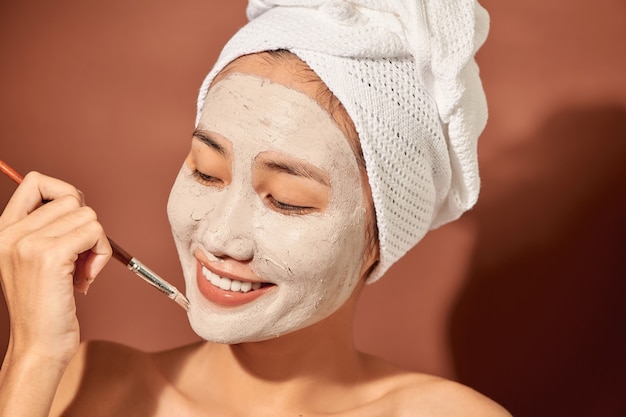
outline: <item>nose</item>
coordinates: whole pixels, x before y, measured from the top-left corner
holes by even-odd
[[[225,198],[218,204],[210,215],[204,219],[207,223],[202,238],[205,248],[216,257],[222,258],[227,257],[242,261],[250,260],[254,257],[255,245],[253,231],[253,206],[254,202],[252,196],[241,194],[235,194],[229,198]]]

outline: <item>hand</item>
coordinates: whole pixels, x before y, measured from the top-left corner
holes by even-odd
[[[82,193],[67,183],[36,173],[29,173],[14,194],[0,217],[0,278],[8,307],[11,329],[9,346],[12,354],[18,356],[35,354],[39,357],[68,363],[77,350],[80,336],[74,297],[74,289],[85,292],[111,256],[111,249],[102,227],[97,221],[95,212],[85,205]]]

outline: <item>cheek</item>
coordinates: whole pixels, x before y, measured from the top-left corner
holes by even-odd
[[[252,262],[256,273],[271,279],[280,275],[283,282],[290,281],[299,286],[334,285],[329,282],[334,277],[339,277],[342,283],[351,284],[354,277],[358,278],[360,267],[360,257],[364,244],[364,213],[334,213],[302,217],[277,215],[271,214],[260,218],[256,244],[258,249],[257,258]]]
[[[186,234],[185,230],[189,225],[189,218],[183,196],[185,195],[184,188],[184,184],[182,180],[185,168],[183,167],[179,172],[170,193],[167,204],[167,212],[168,218],[174,237],[178,239]]]
[[[169,221],[175,238],[178,244],[190,241],[197,226],[199,220],[205,217],[212,209],[211,199],[208,195],[207,189],[193,179],[191,171],[185,166],[182,167],[178,175],[170,193],[167,206],[167,212]]]
[[[358,168],[356,166],[341,167],[335,170],[331,179],[333,186],[327,208],[324,213],[302,216],[286,216],[275,213],[269,213],[256,219],[257,234],[257,248],[260,249],[258,267],[271,274],[286,273],[286,279],[298,281],[298,285],[326,285],[334,288],[345,285],[352,286],[359,277],[365,244],[366,213]]]

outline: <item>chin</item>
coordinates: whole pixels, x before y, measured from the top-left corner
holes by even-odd
[[[209,342],[224,344],[233,344],[261,342],[296,332],[319,322],[330,316],[332,312],[321,314],[319,310],[309,311],[296,309],[289,311],[281,310],[277,311],[258,309],[245,309],[238,311],[215,311],[212,307],[200,306],[197,299],[196,303],[192,302],[192,307],[189,313],[189,322],[194,332],[201,338]]]

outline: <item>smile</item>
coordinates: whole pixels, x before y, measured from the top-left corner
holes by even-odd
[[[261,288],[263,284],[259,282],[242,281],[225,277],[221,277],[217,275],[212,273],[204,266],[202,266],[202,275],[214,286],[226,291],[248,293],[246,292],[257,290]]]
[[[258,298],[273,291],[278,286],[267,282],[251,281],[242,279],[224,271],[217,270],[212,265],[206,266],[203,263],[197,262],[197,282],[198,288],[203,297],[210,302],[215,305],[223,307],[237,307],[245,305],[252,302]]]

